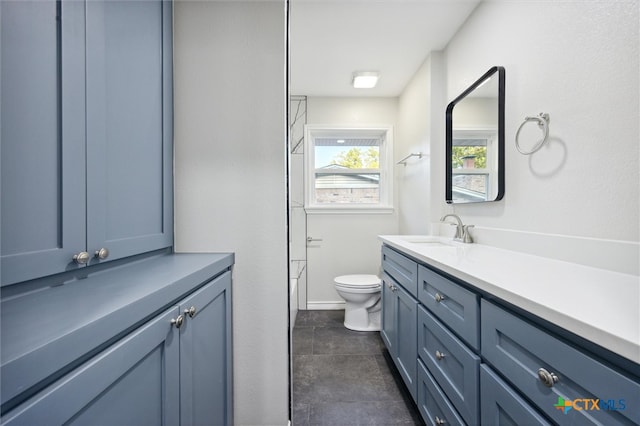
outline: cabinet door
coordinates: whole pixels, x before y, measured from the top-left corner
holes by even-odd
[[[231,329],[231,273],[227,272],[202,288],[179,305],[187,321],[180,330],[180,376],[181,426],[199,425],[233,425],[232,408],[232,352]]]
[[[90,254],[105,247],[110,251],[109,260],[170,246],[172,242],[171,191],[172,180],[171,37],[171,2],[155,0],[143,1],[90,1],[86,3],[87,53],[86,61],[87,131],[87,250]]]
[[[382,289],[381,293],[382,301],[381,326],[381,336],[392,358],[395,362],[396,354],[396,311],[397,299],[393,291],[394,286],[396,285],[393,280],[387,275],[383,273],[382,280]]]
[[[396,365],[415,402],[417,396],[416,378],[417,358],[417,301],[406,291],[402,287],[398,286],[394,293],[397,299],[396,319],[397,329],[396,327],[397,340]]]
[[[2,425],[88,425],[93,426],[106,425],[146,425],[153,426],[164,425],[171,426],[179,424],[179,335],[171,324],[171,319],[176,318],[179,311],[174,307],[131,334],[15,409],[2,418]]]
[[[72,260],[74,254],[83,251],[85,246],[84,43],[84,6],[82,2],[26,1],[1,1],[0,5],[1,85],[0,125],[1,151],[1,221],[2,286],[79,267]]]

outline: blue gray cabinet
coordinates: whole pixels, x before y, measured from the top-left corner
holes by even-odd
[[[481,308],[482,322],[482,351],[487,363],[491,365],[553,420],[558,423],[577,422],[584,425],[593,424],[620,425],[640,424],[640,408],[637,404],[640,399],[640,383],[575,347],[564,342],[538,327],[494,304],[483,299]],[[569,401],[572,405],[565,406],[564,401]]]
[[[382,280],[383,285],[382,296],[383,309],[381,333],[390,355],[396,366],[412,397],[416,399],[416,377],[417,372],[416,355],[416,340],[417,312],[418,302],[405,289],[385,274]]]
[[[231,273],[233,254],[165,254],[90,275],[86,279],[2,301],[2,416],[1,425],[67,424],[106,425],[120,424],[151,425],[233,424],[232,402]],[[75,309],[57,313],[62,305],[59,300],[67,300]]]
[[[420,359],[461,416],[469,424],[474,424],[479,417],[479,375],[480,357],[471,350],[463,343],[438,320],[422,306],[418,306],[418,355]]]
[[[1,134],[1,238],[2,285],[9,284],[78,267],[71,261],[74,254],[85,249],[85,203],[84,50],[84,6],[78,2],[4,2],[0,3],[1,32],[0,47],[2,57],[0,110]]]
[[[226,273],[224,277],[209,284],[186,299],[180,305],[180,311],[186,320],[180,330],[180,425],[233,425],[232,394],[232,378],[231,287],[230,273]]]
[[[421,360],[418,360],[417,406],[422,417],[427,424],[436,426],[447,425],[456,425],[463,426],[466,424],[454,407],[442,391]]]
[[[381,337],[391,356],[397,352],[396,348],[396,344],[398,329],[396,318],[397,305],[397,301],[393,291],[395,286],[392,278],[383,273],[382,276],[382,282],[381,297],[382,301],[381,324]]]
[[[417,360],[416,356],[417,350],[417,340],[416,342],[418,303],[416,297],[417,265],[412,261],[384,247],[382,261],[384,271],[382,281],[383,288],[382,293],[382,316],[381,335],[398,370],[415,402],[417,396]],[[398,279],[393,279],[389,273],[393,273]]]
[[[474,286],[442,273],[423,262],[419,262],[385,245],[382,250],[383,281],[392,288],[383,290],[383,320],[382,337],[390,352],[397,355],[399,348],[399,334],[404,336],[403,344],[406,349],[412,346],[406,340],[412,338],[418,342],[413,356],[417,359],[417,383],[407,382],[410,392],[417,390],[416,402],[426,424],[488,424],[505,425],[528,424],[597,424],[640,425],[640,382],[626,364],[616,364],[603,352],[596,355],[578,339],[566,340],[570,335],[558,337],[551,326],[531,315],[514,313],[510,307],[493,296],[476,290]],[[417,264],[417,326],[399,321],[399,302],[395,301],[393,288],[399,287],[398,281],[412,280],[414,264]],[[401,374],[403,365],[394,356],[394,360]],[[413,296],[404,290],[405,298]]]
[[[179,425],[180,404],[179,371],[180,364],[179,341],[170,321],[179,316],[178,307],[173,307],[133,333],[15,409],[2,419],[3,425],[83,425]]]
[[[545,426],[552,425],[539,414],[521,397],[504,382],[498,375],[485,365],[481,365],[480,374],[481,387],[483,391],[481,397],[481,424],[486,425],[502,426],[535,425]]]
[[[141,2],[78,1],[0,2],[2,69],[1,141],[2,229],[2,286],[78,268],[84,265],[113,260],[172,245],[172,174],[171,2],[158,0]]]

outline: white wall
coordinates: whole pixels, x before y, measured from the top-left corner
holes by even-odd
[[[177,252],[228,251],[237,253],[233,279],[234,399],[235,423],[245,425],[286,425],[288,418],[288,344],[286,197],[285,173],[286,157],[284,1],[176,1],[174,6],[175,150],[175,245]]]
[[[445,172],[442,160],[444,153],[444,128],[436,122],[444,120],[444,110],[440,108],[444,100],[444,86],[440,83],[444,77],[443,60],[442,53],[432,52],[417,71],[405,88],[399,100],[397,127],[397,142],[395,146],[396,158],[400,159],[411,153],[424,153],[422,159],[413,158],[408,161],[406,166],[396,166],[396,181],[398,189],[399,232],[403,234],[432,234],[431,223],[439,220],[435,216],[439,213],[437,200],[444,199],[444,185],[436,185],[431,177]]]
[[[378,274],[380,265],[380,243],[376,236],[382,234],[395,234],[398,230],[397,208],[393,214],[312,214],[307,216],[307,227],[309,235],[324,240],[307,250],[307,301],[309,309],[322,309],[341,301],[333,285],[333,279],[336,275],[359,273]],[[397,98],[349,98],[309,97],[307,101],[307,125],[334,125],[338,126],[361,125],[396,125]]]
[[[447,102],[455,97],[493,65],[506,67],[506,192],[504,201],[484,204],[447,206],[440,195],[431,199],[438,207],[435,216],[454,210],[466,223],[475,224],[474,234],[480,241],[627,272],[638,273],[640,178],[638,170],[639,154],[639,18],[637,1],[577,1],[565,2],[496,0],[481,3],[445,49],[446,101],[439,108],[444,111]],[[515,133],[525,116],[536,115],[542,111],[550,114],[550,142],[541,151],[531,156],[518,154],[514,144]],[[539,133],[532,124],[522,145],[534,143]],[[407,231],[424,229],[422,223],[412,218],[403,227]],[[443,113],[432,111],[433,126],[444,126]],[[444,173],[431,173],[434,186],[444,186]]]

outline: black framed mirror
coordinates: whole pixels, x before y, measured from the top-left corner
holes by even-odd
[[[505,113],[505,68],[498,66],[494,66],[446,106],[446,165],[445,194],[447,203],[467,203],[497,201],[503,198],[505,185],[504,117]]]

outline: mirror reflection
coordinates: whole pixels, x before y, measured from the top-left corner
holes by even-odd
[[[505,72],[503,67],[493,67],[447,106],[446,121],[446,203],[469,203],[501,200],[504,193],[504,88]]]

